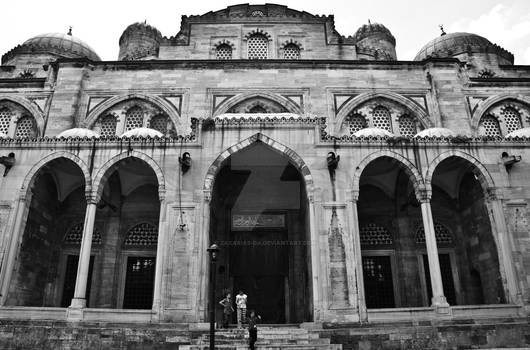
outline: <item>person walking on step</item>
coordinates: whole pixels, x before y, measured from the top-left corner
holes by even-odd
[[[234,310],[232,306],[231,295],[230,293],[227,293],[225,298],[220,301],[219,304],[223,306],[223,318],[222,327],[224,328],[228,328],[229,323],[231,319],[232,314]]]
[[[249,349],[254,350],[255,348],[255,344],[257,340],[257,323],[261,321],[261,317],[254,312],[254,310],[250,310],[250,315],[247,319],[248,328],[249,336]]]
[[[241,289],[236,297],[237,314],[237,318],[238,328],[242,329],[242,322],[244,322],[245,321],[247,316],[246,312],[247,302],[247,295],[243,293]]]

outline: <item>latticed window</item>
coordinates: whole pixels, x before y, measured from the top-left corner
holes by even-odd
[[[35,137],[36,135],[36,125],[35,121],[33,117],[26,116],[24,117],[23,117],[18,120],[15,135],[16,138],[22,138]]]
[[[248,51],[248,59],[268,59],[268,40],[265,36],[260,34],[256,34],[251,36],[247,41]]]
[[[128,131],[134,129],[143,127],[143,118],[144,114],[141,108],[137,107],[133,107],[127,111],[126,116],[125,131]]]
[[[267,111],[264,107],[260,105],[256,105],[249,109],[248,113],[254,113],[252,114],[261,113],[267,113]]]
[[[522,127],[521,117],[518,111],[513,108],[509,107],[503,111],[507,131],[509,133],[513,131],[521,129]]]
[[[404,136],[411,137],[417,134],[417,130],[415,121],[411,117],[407,115],[404,115],[399,118],[399,130],[401,135]]]
[[[489,136],[496,137],[501,136],[501,132],[498,121],[496,118],[490,115],[486,115],[488,116],[483,117],[480,124],[480,131],[481,135],[485,136]]]
[[[100,126],[100,135],[104,137],[109,137],[114,136],[116,135],[117,119],[114,115],[108,115],[102,118],[101,117]]]
[[[383,227],[374,223],[370,223],[360,228],[360,239],[361,245],[388,245],[393,244],[393,240],[391,234]]]
[[[391,117],[390,113],[388,109],[382,106],[377,106],[373,111],[372,113],[373,117],[373,125],[374,127],[386,130],[390,132],[392,132],[391,127]]]
[[[216,58],[220,60],[223,60],[232,59],[232,48],[230,45],[226,44],[220,44],[216,49]]]
[[[350,134],[351,135],[355,134],[358,131],[367,127],[367,124],[365,118],[360,114],[354,114],[349,116],[347,122]]]
[[[141,223],[131,228],[127,234],[124,245],[126,246],[147,247],[152,246],[157,244],[158,232],[158,228],[148,223]]]
[[[443,225],[438,223],[434,223],[435,235],[437,244],[452,244],[453,240],[452,236],[449,230]],[[425,234],[423,225],[420,225],[416,231],[416,243],[421,244],[425,243]]]
[[[83,223],[79,223],[70,228],[70,229],[66,234],[64,238],[64,244],[80,245],[82,241],[83,227]],[[92,240],[92,244],[101,244],[102,240],[100,231],[98,229],[94,228]]]
[[[162,133],[162,134],[166,134],[168,130],[168,118],[164,115],[158,115],[153,117],[152,117],[150,121],[150,128],[154,129]]]
[[[284,47],[283,52],[284,59],[300,59],[300,48],[295,44],[289,44]]]
[[[5,107],[4,108],[0,108],[0,133],[8,134],[10,123],[13,115],[12,111],[9,108]]]

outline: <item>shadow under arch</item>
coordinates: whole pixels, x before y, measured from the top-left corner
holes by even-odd
[[[397,103],[403,106],[411,112],[422,124],[426,128],[434,127],[434,124],[425,110],[415,103],[414,102],[399,94],[391,92],[368,92],[366,93],[362,93],[356,96],[346,103],[337,114],[335,117],[335,130],[338,131],[346,118],[356,107],[372,99],[379,98],[387,99]]]
[[[279,104],[289,111],[289,113],[298,114],[302,114],[303,112],[301,108],[287,98],[277,94],[265,91],[261,91],[257,92],[250,92],[242,93],[226,100],[222,102],[220,106],[213,112],[213,117],[226,113],[233,107],[242,102],[251,98],[260,97],[271,100]]]

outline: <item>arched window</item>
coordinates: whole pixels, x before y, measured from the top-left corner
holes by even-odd
[[[491,115],[486,115],[488,116],[483,117],[480,123],[479,130],[479,134],[483,136],[486,136],[497,137],[501,136],[501,132],[498,121],[495,117]]]
[[[416,124],[414,120],[408,115],[404,115],[399,118],[398,124],[399,122],[399,131],[402,136],[412,137],[412,136],[416,135],[417,131]]]
[[[283,54],[283,58],[286,59],[300,59],[300,49],[298,45],[294,44],[289,44],[285,46],[284,45]]]
[[[125,131],[128,131],[134,129],[143,127],[143,118],[144,114],[141,108],[139,107],[132,107],[132,108],[128,110],[126,114]]]
[[[0,107],[0,133],[6,134],[7,136],[9,129],[11,119],[13,115],[12,111],[7,107]]]
[[[232,48],[230,45],[226,44],[222,44],[216,47],[216,59],[223,60],[227,60],[232,59]]]
[[[126,236],[124,244],[127,247],[151,247],[157,245],[158,231],[157,227],[149,223],[142,223],[136,225],[129,230]]]
[[[66,234],[63,240],[65,244],[76,245],[80,245],[82,240],[83,228],[84,228],[83,223],[78,223],[70,228],[70,229]],[[96,228],[94,228],[92,240],[92,244],[101,244],[102,240],[100,231]]]
[[[164,115],[157,115],[153,117],[152,117],[150,121],[150,128],[151,128],[160,132],[163,134],[166,134],[168,130],[168,119],[169,118]]]
[[[373,119],[373,125],[374,127],[386,130],[390,132],[392,132],[391,123],[391,116],[389,110],[385,107],[381,106],[377,106],[373,111],[372,113]]]
[[[267,38],[263,35],[259,34],[255,34],[248,38],[247,44],[248,50],[248,59],[268,59],[268,47],[269,43]]]
[[[449,230],[443,225],[439,223],[434,223],[435,235],[437,244],[452,244],[453,240],[452,236]],[[419,225],[416,231],[416,244],[425,244],[425,234],[423,225]]]
[[[249,113],[255,114],[258,113],[267,113],[267,110],[262,106],[258,104],[258,105],[253,106],[248,112]]]
[[[518,130],[522,128],[522,124],[521,117],[518,111],[512,107],[508,107],[503,111],[505,123],[508,134],[509,133],[513,131]]]
[[[34,118],[29,116],[24,116],[18,120],[16,129],[15,134],[15,138],[28,138],[35,137],[37,136],[37,132],[36,123]]]
[[[349,130],[350,135],[354,134],[358,131],[367,127],[367,124],[365,118],[360,114],[353,114],[348,117],[347,122],[347,123]]]
[[[363,226],[360,230],[360,241],[361,245],[367,246],[380,245],[389,245],[393,244],[393,240],[391,234],[387,230],[387,229],[375,223],[370,223]]]
[[[107,116],[102,117],[100,123],[100,135],[104,137],[111,137],[116,135],[117,119],[115,116],[111,115],[107,115]]]

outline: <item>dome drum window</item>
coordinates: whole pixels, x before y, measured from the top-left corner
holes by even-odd
[[[216,55],[216,59],[221,60],[227,60],[232,59],[232,47],[229,45],[225,43],[217,46],[215,51]]]
[[[269,55],[269,42],[267,37],[261,34],[255,34],[250,36],[247,41],[248,59],[267,59]]]
[[[288,59],[295,60],[300,59],[300,47],[295,44],[292,43],[285,45],[283,49],[283,57],[284,59]]]

